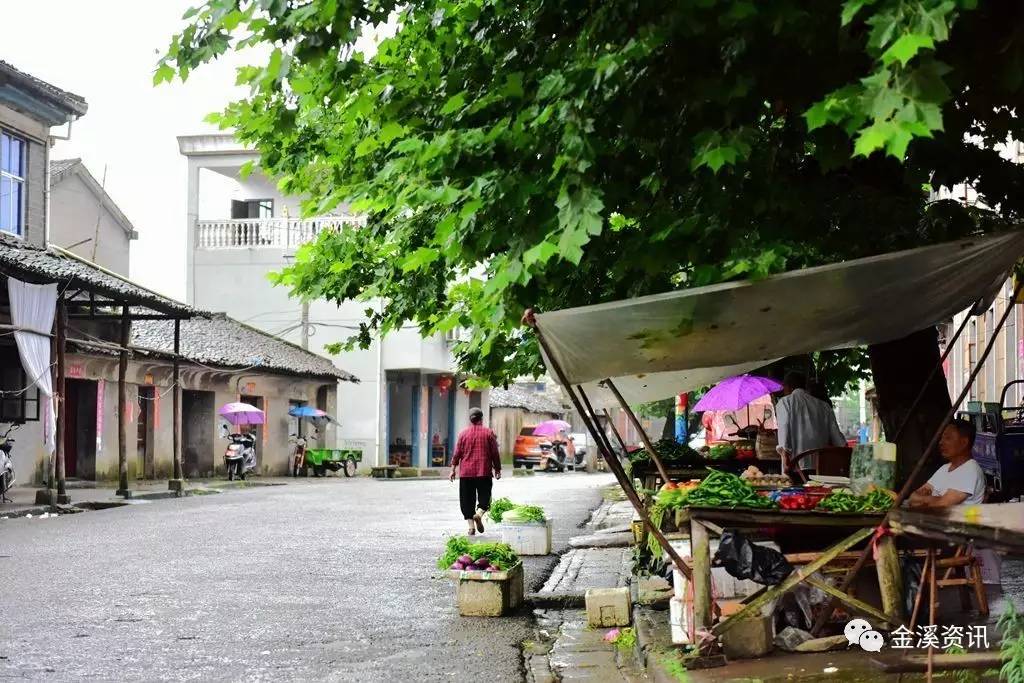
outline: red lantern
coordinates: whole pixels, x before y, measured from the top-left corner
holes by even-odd
[[[437,386],[439,390],[441,396],[444,396],[451,387],[453,383],[452,377],[448,376],[440,376],[437,381]]]

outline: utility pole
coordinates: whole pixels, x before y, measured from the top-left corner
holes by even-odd
[[[105,185],[107,174],[107,165],[105,164],[102,178],[101,187],[102,192],[98,206],[97,215],[95,226],[91,258],[90,260],[94,263],[96,262],[100,226],[105,202]]]
[[[309,350],[310,325],[309,324],[309,304],[307,300],[303,300],[301,308],[301,346],[303,350]]]

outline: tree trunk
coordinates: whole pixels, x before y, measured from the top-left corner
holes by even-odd
[[[930,328],[912,334],[904,338],[872,346],[868,349],[878,402],[878,409],[887,439],[892,440],[903,423],[914,400],[940,359],[936,328]],[[901,486],[929,443],[952,405],[944,374],[940,369],[932,378],[917,408],[904,429],[897,443],[897,487]],[[923,470],[917,486],[931,476],[942,460],[935,448]]]
[[[665,423],[663,427],[661,438],[675,440],[675,405],[673,400],[671,405],[667,410]]]

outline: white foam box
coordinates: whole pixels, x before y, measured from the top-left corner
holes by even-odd
[[[552,520],[549,519],[542,523],[503,523],[500,528],[502,541],[510,546],[521,556],[528,556],[547,555],[551,553],[552,541]]]
[[[759,590],[762,586],[750,580],[742,580],[734,578],[722,567],[712,567],[712,595],[716,598],[744,598]],[[688,598],[688,581],[678,569],[673,569],[673,576],[674,596],[683,600]],[[670,540],[673,548],[683,557],[691,557],[691,548],[689,539]],[[779,546],[771,541],[758,541],[756,545],[779,550]],[[713,559],[718,547],[718,539],[710,539],[710,554]]]
[[[689,629],[689,625],[693,615],[693,607],[692,602],[678,597],[674,597],[669,600],[670,611],[670,620],[669,620],[672,642],[676,645],[685,645],[690,644]]]

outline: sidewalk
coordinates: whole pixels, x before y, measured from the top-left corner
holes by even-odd
[[[162,499],[181,497],[174,491],[169,490],[167,480],[146,480],[131,482],[132,497],[127,499],[116,494],[117,486],[112,482],[101,482],[97,485],[93,482],[69,482],[67,490],[71,500],[70,505],[39,505],[35,503],[38,486],[16,486],[6,493],[10,502],[0,503],[0,519],[32,515],[53,514],[72,514],[90,510],[142,503]],[[217,494],[227,490],[266,486],[277,486],[304,481],[285,477],[256,477],[241,481],[229,481],[222,479],[205,479],[187,480],[183,496]]]
[[[589,627],[584,607],[585,592],[590,588],[612,588],[630,585],[632,550],[629,546],[602,547],[602,538],[614,536],[628,528],[633,516],[632,507],[606,495],[605,502],[595,510],[585,528],[569,543],[574,547],[562,555],[559,562],[540,591],[531,597],[535,605],[550,605],[550,608],[535,609],[536,639],[523,644],[527,682],[536,683],[552,683],[556,681],[588,680],[598,683],[630,683],[647,680],[646,674],[637,665],[633,648],[621,649],[603,639],[610,629]],[[592,539],[594,547],[585,541]]]

